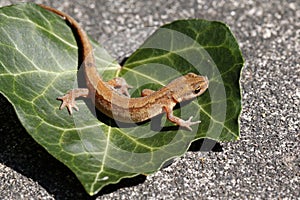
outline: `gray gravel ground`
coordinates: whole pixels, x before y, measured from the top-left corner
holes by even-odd
[[[241,139],[236,142],[220,144],[211,151],[190,151],[180,158],[176,159],[174,163],[158,172],[145,178],[141,176],[134,179],[125,179],[119,184],[107,187],[99,194],[90,199],[226,199],[295,199],[300,198],[300,136],[299,124],[300,114],[299,110],[300,88],[300,5],[299,1],[264,0],[260,1],[249,0],[233,1],[205,1],[167,0],[137,1],[133,0],[101,1],[51,1],[35,1],[36,2],[47,4],[66,12],[78,20],[90,35],[101,43],[121,33],[128,38],[133,37],[139,29],[149,26],[156,26],[182,18],[201,18],[224,21],[229,25],[239,41],[246,60],[241,82],[243,89],[243,111],[241,117]],[[89,199],[87,195],[73,174],[63,165],[50,156],[30,138],[18,122],[13,110],[5,99],[1,96],[0,127],[0,199]],[[126,39],[119,46],[124,48],[118,52],[122,55],[135,49],[131,46],[124,49]],[[17,1],[2,0],[0,6],[7,5]],[[108,44],[107,49],[113,53],[116,49]]]

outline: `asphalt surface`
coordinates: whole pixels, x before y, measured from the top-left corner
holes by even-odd
[[[125,179],[118,184],[106,187],[98,194],[90,199],[249,199],[296,199],[300,197],[300,135],[299,124],[300,114],[299,110],[300,88],[300,1],[253,1],[246,0],[238,1],[189,1],[183,0],[169,1],[135,1],[121,0],[113,1],[73,1],[69,0],[64,2],[56,1],[34,1],[52,6],[68,13],[80,22],[86,31],[99,42],[108,44],[108,40],[115,37],[117,42],[120,34],[127,38],[135,37],[135,33],[144,27],[161,25],[177,19],[188,18],[200,18],[223,21],[229,25],[239,42],[246,61],[241,81],[243,92],[243,111],[241,115],[241,139],[236,142],[218,144],[210,151],[197,151],[197,144],[194,144],[192,149],[182,157],[175,160],[173,164],[146,178],[142,176],[132,179]],[[0,199],[89,199],[76,177],[63,165],[49,155],[30,138],[18,121],[13,109],[4,98],[0,96]],[[134,50],[134,46],[126,46],[126,40],[118,46],[105,46],[108,50],[121,57]],[[17,1],[2,0],[0,6],[8,5]]]

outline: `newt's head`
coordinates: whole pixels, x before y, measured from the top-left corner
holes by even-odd
[[[173,98],[178,102],[180,102],[193,99],[194,98],[199,96],[204,93],[207,89],[209,85],[209,82],[207,77],[205,76],[201,76],[193,73],[189,73],[172,81],[172,84],[176,82],[176,86],[177,86],[175,90],[173,88],[174,93],[173,94]]]

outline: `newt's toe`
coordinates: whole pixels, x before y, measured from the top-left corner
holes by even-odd
[[[80,109],[76,106],[75,99],[73,97],[73,95],[72,95],[68,93],[68,94],[65,95],[61,97],[58,97],[57,100],[61,100],[62,102],[62,103],[59,109],[61,110],[66,107],[67,107],[68,111],[70,114],[71,116],[73,112],[72,109],[73,108],[77,111]]]

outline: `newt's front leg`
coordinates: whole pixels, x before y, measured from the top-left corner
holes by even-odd
[[[171,107],[164,107],[164,109],[167,115],[167,118],[172,122],[180,126],[181,127],[187,128],[188,130],[192,131],[192,128],[189,126],[201,123],[201,121],[197,121],[193,122],[191,121],[193,117],[192,115],[188,120],[184,120],[178,117],[173,115],[173,108]]]

